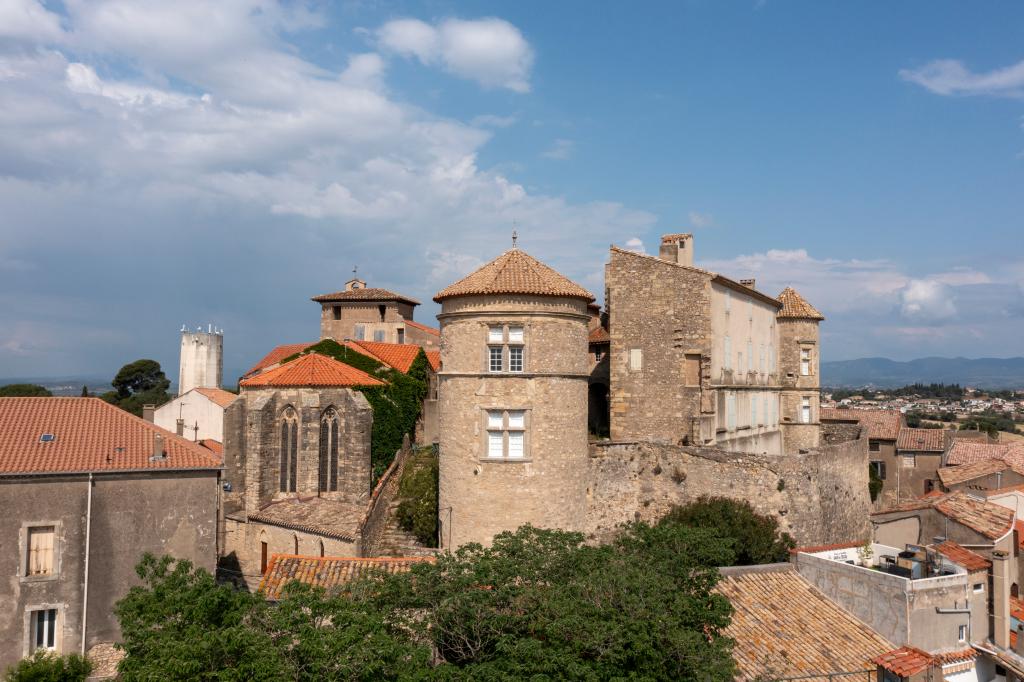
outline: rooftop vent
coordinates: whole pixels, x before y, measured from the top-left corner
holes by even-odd
[[[166,459],[166,453],[164,449],[164,437],[157,433],[154,437],[153,452],[150,461],[161,461]]]
[[[39,436],[39,441],[45,443],[52,442],[56,440],[55,434],[49,433],[44,433]]]

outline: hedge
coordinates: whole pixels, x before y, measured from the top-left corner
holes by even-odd
[[[400,527],[405,530],[414,534],[419,542],[428,547],[437,547],[438,531],[438,474],[439,468],[438,455],[434,447],[425,447],[417,450],[406,463],[400,480],[398,492],[399,502],[396,515]]]

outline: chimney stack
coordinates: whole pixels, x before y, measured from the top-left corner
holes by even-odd
[[[992,573],[993,579],[992,599],[993,607],[993,640],[996,645],[1004,650],[1009,648],[1010,618],[1010,584],[1012,580],[1010,573],[1010,556],[1007,551],[995,550],[992,554],[993,569]]]
[[[146,421],[153,423],[154,421],[155,409],[155,405],[151,404],[144,404],[142,410],[142,418]]]
[[[756,289],[756,279],[740,279],[739,282],[742,285],[751,289]]]
[[[693,235],[689,233],[678,233],[674,234],[667,234],[662,236],[659,252],[659,258],[666,261],[686,266],[693,266]]]
[[[176,420],[176,434],[179,436],[183,436],[184,428],[184,420],[180,418]]]
[[[154,435],[153,452],[150,460],[155,461],[164,460],[166,457],[164,446],[164,437],[159,433]]]

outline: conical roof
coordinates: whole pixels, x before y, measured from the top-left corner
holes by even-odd
[[[802,319],[825,320],[824,316],[791,287],[786,287],[777,298],[783,305],[782,309],[777,313],[777,317],[782,318],[793,318]]]
[[[434,301],[439,302],[448,298],[467,295],[517,294],[580,298],[591,302],[595,298],[590,292],[521,250],[513,248],[462,279],[442,290],[434,296]]]

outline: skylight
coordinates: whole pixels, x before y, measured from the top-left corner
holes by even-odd
[[[40,435],[39,440],[41,442],[52,442],[56,440],[55,434],[49,433],[44,433]]]

